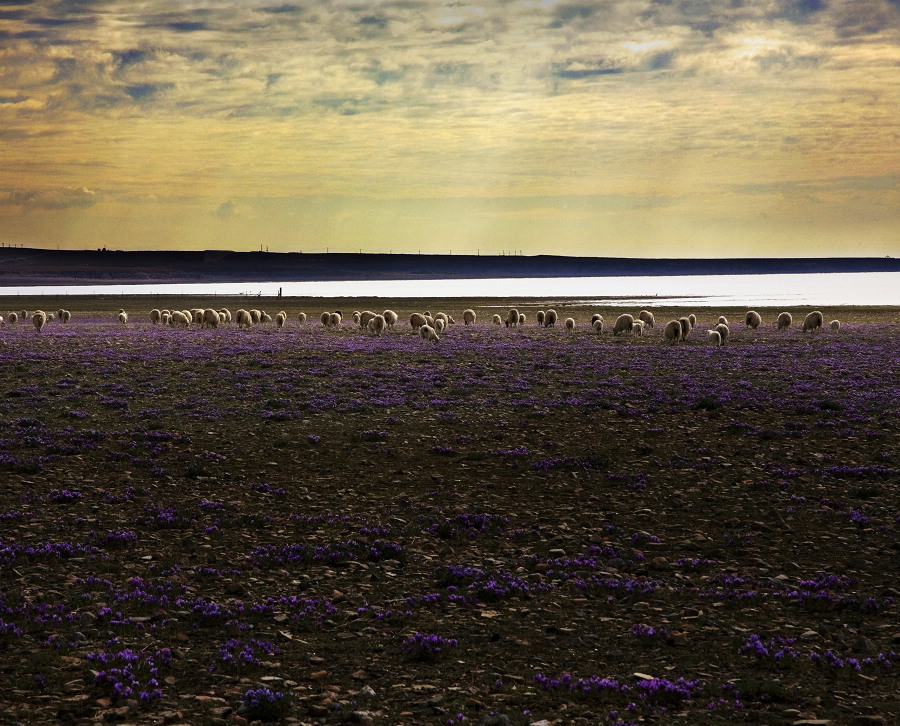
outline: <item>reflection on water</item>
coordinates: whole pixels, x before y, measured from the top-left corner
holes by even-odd
[[[572,298],[599,305],[662,305],[692,307],[710,306],[871,305],[900,306],[900,272],[850,273],[759,275],[715,275],[648,277],[513,278],[485,279],[208,283],[82,285],[15,287],[0,287],[0,295],[189,295],[275,297],[280,292],[286,297],[361,298],[477,298],[496,297],[510,300],[530,298],[545,299]]]

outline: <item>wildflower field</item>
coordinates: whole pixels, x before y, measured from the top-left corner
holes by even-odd
[[[210,300],[114,298],[4,299],[0,312],[67,307],[73,319],[49,322],[39,334],[28,320],[0,327],[0,724],[303,724],[766,723],[890,724],[900,721],[900,319],[895,310],[824,309],[825,320],[841,319],[841,331],[800,332],[806,308],[793,310],[794,327],[776,332],[776,310],[761,310],[763,326],[746,330],[742,310],[654,310],[657,326],[639,338],[608,333],[619,311],[553,301],[560,318],[575,317],[576,331],[535,326],[536,301],[215,300],[212,307],[260,307],[288,312],[288,325],[179,330],[150,324],[149,308],[210,306]],[[322,310],[397,310],[398,327],[373,337],[349,322],[327,331],[317,321]],[[449,312],[456,320],[434,345],[419,339],[406,320],[424,310]],[[699,326],[684,344],[667,345],[661,336],[666,320],[694,312]],[[705,334],[721,313],[733,321],[727,346],[708,347]],[[525,326],[509,329],[489,323],[513,303],[528,317]],[[600,337],[588,325],[594,311],[610,326]],[[462,309],[473,305],[479,317],[475,326],[462,325]],[[130,314],[127,326],[115,320],[120,306]]]

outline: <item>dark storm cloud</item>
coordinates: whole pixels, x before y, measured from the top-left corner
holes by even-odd
[[[616,75],[624,72],[625,68],[607,59],[594,59],[590,60],[578,59],[571,59],[564,62],[553,63],[551,67],[551,75],[559,79],[574,80],[602,76]]]
[[[300,6],[292,4],[283,4],[276,6],[268,6],[259,8],[260,11],[271,14],[300,14],[305,10]]]
[[[180,33],[188,33],[208,30],[209,28],[208,24],[203,21],[190,21],[184,20],[166,23],[166,27]]]
[[[139,63],[147,59],[151,55],[148,51],[139,49],[130,49],[122,51],[114,51],[113,54],[119,65],[123,67]]]
[[[55,27],[86,26],[91,26],[96,24],[96,18],[92,16],[83,16],[81,17],[33,17],[28,19],[29,24],[50,28]]]

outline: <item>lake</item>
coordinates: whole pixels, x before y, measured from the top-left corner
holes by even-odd
[[[425,298],[478,298],[495,297],[510,300],[531,298],[546,299],[572,299],[596,305],[661,305],[685,307],[725,306],[744,306],[748,307],[814,305],[900,306],[900,272],[858,273],[731,275],[535,278],[339,281],[77,285],[12,287],[0,287],[0,295],[163,295],[168,296],[189,295],[275,297],[280,289],[285,297],[418,299]]]

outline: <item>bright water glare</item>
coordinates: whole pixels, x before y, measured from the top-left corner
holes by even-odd
[[[0,287],[0,295],[213,295],[274,297],[280,292],[285,297],[354,298],[439,298],[574,299],[593,304],[628,305],[661,305],[687,307],[722,306],[760,306],[819,305],[900,306],[900,272],[852,273],[670,276],[666,277],[597,277],[331,281],[83,285],[16,287]]]

